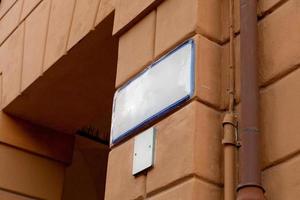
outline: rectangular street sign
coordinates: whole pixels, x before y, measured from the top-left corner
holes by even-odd
[[[114,144],[146,124],[149,123],[176,108],[191,98],[194,93],[194,52],[194,41],[191,39],[179,46],[157,61],[152,64],[142,72],[116,91],[114,98],[112,122],[111,135],[111,143]]]

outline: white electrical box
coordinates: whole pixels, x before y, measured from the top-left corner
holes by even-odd
[[[151,128],[141,133],[134,138],[134,144],[133,163],[132,174],[135,175],[151,167],[154,163],[155,140],[155,139],[155,128]]]
[[[191,99],[194,94],[194,41],[191,39],[182,44],[152,64],[142,72],[135,77],[116,91],[114,98],[111,133],[111,144],[117,143],[140,128],[150,123]]]

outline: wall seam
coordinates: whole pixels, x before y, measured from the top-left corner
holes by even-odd
[[[201,99],[198,97],[196,97],[196,100],[200,103],[206,106],[215,111],[220,112],[224,112],[225,110],[226,109],[221,109],[221,108],[216,106],[212,104],[207,101],[205,101]]]
[[[297,151],[287,155],[282,158],[272,162],[272,163],[263,168],[262,167],[262,171],[266,171],[272,168],[280,165],[285,163],[298,157],[299,155],[300,157],[300,150],[297,150]]]
[[[72,27],[73,25],[74,17],[76,9],[77,4],[77,0],[74,0],[74,4],[73,7],[71,20],[70,25],[68,28],[68,30],[66,42],[65,46],[64,55],[66,55],[68,51],[68,47],[71,34]]]
[[[21,10],[19,14],[19,16],[18,23],[20,24],[20,28],[24,29],[22,30],[22,45],[21,60],[21,64],[20,68],[21,67],[20,73],[19,90],[19,96],[22,92],[22,88],[23,76],[24,57],[25,41],[25,32],[26,28],[25,30],[26,25],[25,20],[21,22],[22,13],[24,8],[25,0],[22,0]],[[23,23],[23,28],[22,26]]]
[[[15,191],[1,187],[0,186],[0,191],[2,191],[12,194],[28,198],[31,198],[37,200],[44,200],[46,199],[42,199],[42,198],[29,195],[28,195],[24,193]]]
[[[25,39],[26,25],[26,21],[25,21],[21,24],[23,24],[23,27],[19,26],[23,29],[22,38],[22,50],[21,55],[22,53],[21,62],[20,78],[19,87],[19,94],[23,93],[22,92],[23,79],[24,65],[24,60],[25,44]]]
[[[21,67],[20,73],[19,90],[19,96],[22,92],[22,88],[23,76],[24,57],[25,41],[25,20],[21,22],[22,13],[24,8],[25,0],[22,0],[21,10],[19,14],[18,22],[19,24],[21,29],[23,29],[22,36],[22,42],[21,59],[21,64],[20,68]],[[22,26],[23,23],[23,28]]]
[[[269,14],[264,16],[265,17],[260,17],[258,22],[265,18],[270,14],[282,7],[283,5],[289,1],[290,0],[284,0],[281,2],[277,3],[277,4],[266,11],[263,13],[268,13],[269,11]],[[0,43],[0,46],[2,46],[5,41],[9,38],[18,27],[21,24],[19,23],[16,28],[14,28],[10,34]],[[229,41],[229,39],[228,38],[223,41],[224,42],[219,43],[213,40],[211,40],[211,41],[216,43],[220,45],[224,45],[228,43]],[[33,11],[43,0],[42,0],[30,11],[22,21],[24,21]],[[16,3],[18,0],[10,7],[10,8],[5,14],[5,15],[0,18],[0,20],[7,14]],[[211,39],[209,37],[208,39],[205,35],[198,33],[196,33],[201,35],[209,40]],[[238,31],[235,33],[236,37],[240,34],[240,31]],[[271,13],[270,9],[273,8],[272,12]],[[78,0],[74,0],[76,1]]]
[[[48,14],[47,21],[46,29],[45,40],[43,48],[43,52],[42,63],[40,71],[40,76],[42,76],[44,72],[45,68],[45,61],[47,48],[46,48],[48,43],[48,39],[49,29],[51,14],[52,8],[53,0],[49,0],[50,2]]]
[[[66,172],[67,166],[63,168],[63,177],[64,177],[62,182],[62,186],[63,186],[61,190],[61,192],[60,199],[63,200],[64,199],[65,189],[66,177],[65,179],[66,175]]]
[[[118,84],[115,88],[116,90],[121,87],[125,84],[130,80],[139,74],[143,71],[150,65],[154,62],[160,59],[162,56],[178,46],[179,45],[189,39],[197,35],[202,35],[192,31],[194,32],[189,33],[184,36],[174,44],[163,51],[157,55],[155,55],[155,44],[154,47],[154,54],[152,59],[147,62],[143,65],[142,65],[141,69],[135,71],[123,81]]]
[[[146,171],[143,176],[144,176],[144,181],[143,185],[144,183],[144,187],[143,190],[144,188],[143,195],[143,199],[146,199],[147,197],[147,181],[148,171]]]
[[[95,28],[97,25],[96,26],[96,22],[98,14],[98,13],[100,10],[100,5],[102,0],[98,0],[96,12],[94,17],[92,26],[92,30],[95,30]]]
[[[194,175],[193,174],[189,174],[170,183],[152,191],[148,193],[147,197],[152,197],[157,195],[172,188],[182,184],[183,183],[184,183],[189,180],[194,178]]]
[[[300,63],[296,65],[293,65],[295,66],[289,68],[289,69],[284,70],[284,71],[279,73],[269,80],[262,84],[260,84],[260,90],[262,90],[266,89],[270,86],[271,86],[276,83],[280,81],[288,76],[299,69],[300,69]]]
[[[155,196],[169,190],[173,188],[183,184],[193,179],[195,179],[207,184],[208,184],[215,187],[221,188],[224,186],[221,184],[212,183],[212,181],[207,181],[207,179],[192,173],[192,174],[187,175],[172,182],[166,185],[154,190],[147,195],[148,198],[151,197]]]
[[[65,161],[61,159],[57,159],[49,155],[37,153],[36,150],[29,149],[24,147],[20,147],[19,144],[8,142],[3,140],[2,136],[0,134],[0,145],[2,145],[19,150],[19,151],[23,152],[36,156],[40,158],[47,159],[60,164],[67,165],[69,164],[69,161]],[[13,118],[20,119],[20,118],[14,116]],[[24,122],[29,123],[31,122],[26,122],[26,121]],[[25,121],[22,119],[21,119],[21,120]],[[6,113],[5,115],[7,115]],[[1,186],[0,188],[1,190]]]
[[[156,41],[157,31],[157,8],[153,11],[155,15],[154,24],[154,32],[153,45],[152,58],[152,62],[153,62],[155,58],[156,44],[157,39]]]
[[[0,77],[0,87],[1,85],[0,90],[0,112],[2,112],[3,100],[3,72],[1,68]]]
[[[0,18],[0,22],[7,14],[15,5],[19,0],[16,0],[3,14]]]
[[[258,24],[262,21],[269,17],[269,15],[273,13],[279,9],[291,0],[282,0],[284,1],[279,2],[267,10],[263,12],[264,13],[260,15],[259,13],[257,16],[258,20],[257,22]],[[222,44],[220,45],[227,45],[229,42],[229,38],[226,38]],[[238,38],[236,37],[240,36],[240,30],[236,30],[238,31],[235,31],[235,37],[233,38]],[[267,13],[269,14],[266,14]]]
[[[22,9],[20,13],[19,20],[18,18],[18,23],[11,31],[4,39],[4,40],[0,42],[0,47],[4,44],[9,37],[16,31],[19,27],[27,18],[38,6],[42,1],[41,1],[28,13],[29,14],[25,16],[24,19],[20,20],[21,18],[23,8],[23,4],[22,5]],[[24,0],[23,1],[24,4]]]
[[[29,11],[27,15],[25,15],[23,20],[21,21],[24,21],[27,17],[31,15],[32,13],[44,0],[39,1],[30,11]],[[23,6],[20,18],[21,20],[22,16],[24,9],[24,5]],[[25,0],[22,1],[25,2]],[[24,4],[25,4],[26,3],[22,3]]]
[[[272,6],[268,9],[265,11],[261,13],[259,13],[258,18],[259,22],[260,21],[264,19],[268,16],[275,12],[276,11],[290,1],[291,0],[282,0],[276,3],[276,4]]]

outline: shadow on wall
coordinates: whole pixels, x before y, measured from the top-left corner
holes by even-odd
[[[100,132],[95,135],[100,138],[102,142],[91,140],[91,138],[75,135],[76,138],[72,164],[66,168],[63,195],[63,200],[100,200],[104,199],[104,193],[105,189],[109,136],[111,120],[113,97],[115,89],[115,83],[117,66],[118,40],[112,36],[114,12],[105,19],[92,31],[80,41],[65,55],[52,66],[11,103],[4,110],[6,113],[32,123],[64,133],[73,135],[86,127],[93,127]]]
[[[63,194],[63,200],[100,200],[104,199],[104,194],[106,178],[107,158],[109,149],[108,145],[111,121],[112,107],[116,76],[118,51],[118,39],[112,36],[114,17],[114,13],[111,13],[92,31],[88,34],[63,56],[7,106],[3,110],[6,114],[23,120],[27,122],[54,130],[65,135],[55,137],[59,142],[54,143],[64,146],[63,139],[71,137],[79,130],[85,129],[85,127],[94,127],[97,131],[95,135],[100,138],[103,144],[80,136],[76,136],[75,146],[73,154],[73,160],[70,166],[66,167]],[[53,151],[51,155],[53,154],[61,160],[70,160],[72,153],[72,149],[68,149],[70,157],[66,158],[58,155],[63,154],[57,150],[63,149],[54,145],[50,147]],[[33,134],[23,138],[33,137],[33,139],[37,138],[41,141],[46,141],[51,139],[51,135],[36,136]]]
[[[111,114],[113,97],[115,85],[115,81],[117,61],[118,43],[116,39],[112,37],[113,17],[115,15],[111,14],[92,32],[76,45],[68,54],[71,58],[66,58],[65,62],[69,65],[71,70],[78,65],[79,73],[76,73],[74,78],[68,82],[78,81],[80,85],[72,86],[77,93],[74,97],[79,99],[72,109],[76,109],[72,112],[79,112],[77,116],[78,123],[70,121],[68,123],[75,123],[74,126],[63,125],[67,130],[73,132],[77,127],[76,133],[72,164],[66,168],[63,195],[62,200],[103,200],[105,193],[106,173],[109,148],[109,136],[111,120]],[[88,106],[88,112],[82,111]],[[73,101],[69,97],[67,100]],[[86,86],[81,88],[82,84]],[[76,107],[82,107],[82,109]],[[83,119],[80,117],[86,117]]]
[[[84,127],[91,126],[100,130],[106,141],[109,137],[113,97],[115,89],[115,85],[118,50],[118,40],[112,36],[114,14],[112,13],[104,20],[92,31],[80,41],[64,56],[52,66],[20,95],[3,110],[11,115],[39,125],[53,129],[63,133],[73,134]]]
[[[108,156],[109,148],[108,146],[91,140],[80,136],[76,136],[76,140],[75,145],[72,165],[66,168],[65,177],[63,197],[62,200],[103,200],[104,198],[105,187],[106,173],[106,168]]]

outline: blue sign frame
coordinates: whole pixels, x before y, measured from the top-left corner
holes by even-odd
[[[126,83],[117,90],[115,94],[119,93],[119,92],[127,86],[133,81],[139,77],[143,74],[148,70],[154,67],[169,56],[176,52],[178,50],[185,46],[190,45],[191,45],[191,58],[190,69],[191,81],[190,79],[191,89],[189,93],[189,94],[176,101],[176,102],[171,104],[167,106],[163,109],[150,117],[149,117],[143,121],[125,132],[121,134],[116,138],[115,138],[111,135],[111,144],[116,144],[118,143],[127,137],[131,135],[136,131],[142,127],[154,121],[170,112],[181,105],[189,100],[193,97],[195,89],[195,43],[193,39],[189,39],[168,53],[152,64],[133,78]],[[113,113],[114,115],[115,105],[115,97],[114,100]],[[111,134],[113,133],[111,129]]]

